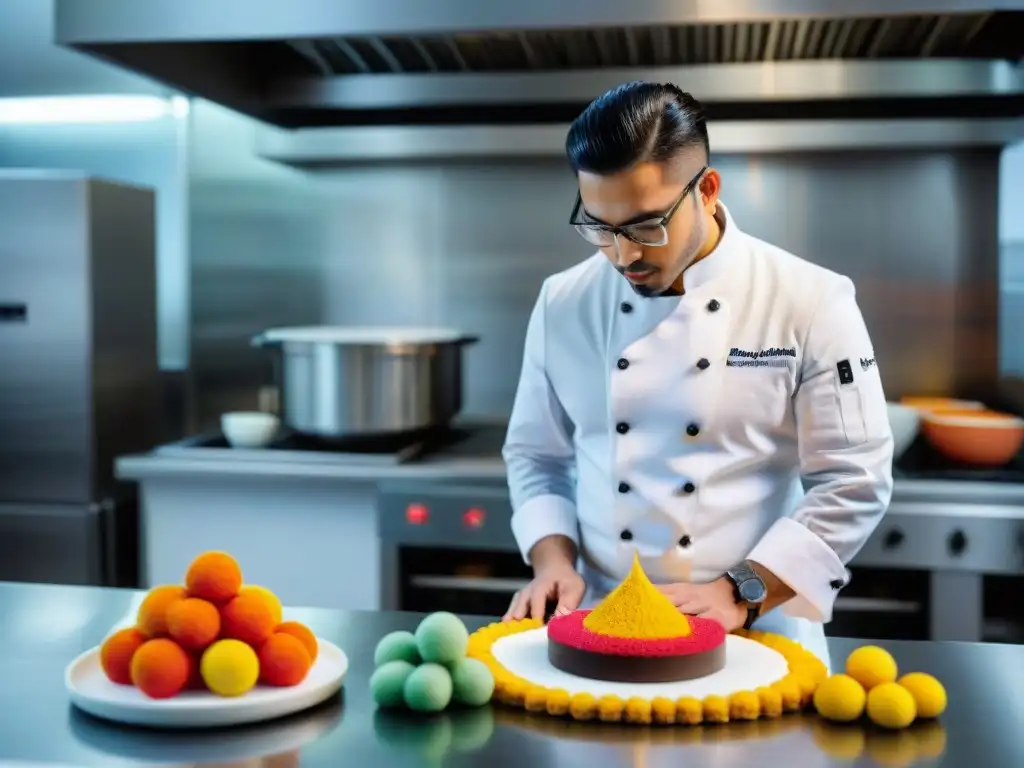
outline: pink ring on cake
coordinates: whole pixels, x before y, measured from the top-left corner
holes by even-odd
[[[642,639],[617,637],[594,633],[583,625],[590,610],[577,610],[565,616],[552,618],[547,627],[548,639],[579,650],[612,655],[656,657],[688,655],[711,650],[725,642],[726,633],[722,625],[713,620],[687,616],[692,631],[690,636],[659,639]]]

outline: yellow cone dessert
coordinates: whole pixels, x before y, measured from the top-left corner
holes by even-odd
[[[639,558],[635,556],[630,573],[583,621],[583,627],[596,634],[613,637],[647,640],[689,637],[693,632],[687,617],[678,610],[665,595],[652,584],[642,569]]]

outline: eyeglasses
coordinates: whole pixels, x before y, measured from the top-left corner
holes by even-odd
[[[668,242],[667,228],[672,218],[686,198],[693,190],[707,169],[705,165],[687,184],[678,198],[660,220],[651,220],[617,226],[594,222],[578,220],[582,207],[582,201],[579,191],[569,222],[583,238],[595,246],[608,247],[614,244],[617,236],[622,235],[634,243],[645,246],[665,246]]]

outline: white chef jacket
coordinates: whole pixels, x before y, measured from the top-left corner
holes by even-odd
[[[747,558],[762,564],[794,590],[796,596],[758,621],[756,627],[785,634],[825,656],[822,623],[830,620],[835,597],[849,578],[846,567],[880,521],[891,499],[893,442],[879,371],[851,280],[741,232],[721,203],[717,214],[725,229],[715,250],[684,272],[684,296],[640,298],[601,253],[545,280],[528,325],[521,375],[503,451],[513,508],[512,529],[525,559],[540,538],[559,533],[577,542],[590,605],[626,576],[636,551],[654,583],[711,582]]]

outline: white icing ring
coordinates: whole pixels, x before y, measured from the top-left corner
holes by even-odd
[[[598,698],[609,694],[625,699],[635,696],[650,700],[659,696],[673,700],[683,697],[702,699],[710,695],[728,696],[741,691],[752,691],[759,687],[768,686],[789,674],[788,662],[782,654],[758,642],[731,634],[726,637],[726,666],[718,672],[695,680],[665,683],[626,683],[595,680],[565,673],[553,667],[548,660],[547,650],[548,644],[546,627],[503,636],[494,642],[490,653],[508,672],[533,684],[550,689],[563,689],[570,695],[586,693]]]

